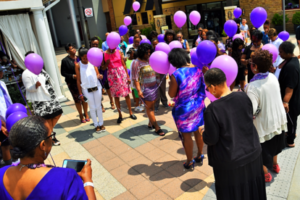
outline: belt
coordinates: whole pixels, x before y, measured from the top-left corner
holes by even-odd
[[[87,92],[93,92],[98,90],[98,87],[92,87],[94,88],[90,88],[86,89],[89,91]]]

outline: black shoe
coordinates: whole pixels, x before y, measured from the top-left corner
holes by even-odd
[[[123,120],[122,117],[119,117],[117,121],[117,122],[119,125],[122,121]]]
[[[130,118],[134,120],[138,119],[137,118],[133,113],[131,116],[130,114]]]
[[[60,141],[55,138],[52,138],[53,144],[55,146],[59,146],[61,144]]]

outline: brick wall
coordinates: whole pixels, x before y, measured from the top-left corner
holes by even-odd
[[[240,0],[240,7],[243,9],[245,9],[245,15],[241,17],[244,18],[246,18],[250,27],[252,26],[252,24],[250,20],[250,14],[253,9],[257,7],[261,7],[265,8],[268,14],[268,19],[271,21],[275,13],[282,14],[282,0]],[[288,15],[289,20],[286,25],[286,30],[290,33],[294,33],[294,26],[292,23],[292,16],[296,11],[300,11],[300,9],[296,9],[298,10],[286,10],[286,14]],[[272,25],[271,23],[271,27],[274,27],[273,23]]]
[[[112,0],[107,0],[109,10],[109,14],[110,18],[112,31],[116,31],[117,30],[116,25],[115,17],[114,12]]]

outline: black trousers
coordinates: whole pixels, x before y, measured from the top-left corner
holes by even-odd
[[[295,134],[296,134],[297,122],[297,117],[298,117],[297,115],[292,113],[288,113],[287,115],[288,125],[288,130],[286,140],[288,145],[289,144],[294,144]]]

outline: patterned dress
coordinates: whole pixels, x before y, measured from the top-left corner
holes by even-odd
[[[184,67],[176,70],[173,74],[177,82],[178,86],[178,91],[177,95],[173,100],[175,103],[172,113],[173,117],[179,132],[186,133],[197,131],[200,126],[204,125],[204,117],[203,115],[205,110],[205,106],[204,99],[206,98],[205,91],[205,85],[203,75],[201,69],[197,67],[190,68],[188,67]]]
[[[50,82],[50,76],[44,71],[42,71],[39,76],[45,76],[46,80],[45,88],[46,88],[51,96],[51,100],[49,101],[34,101],[32,105],[34,110],[35,114],[44,118],[45,119],[51,119],[63,113],[63,111],[59,102],[56,97],[56,95],[53,87]]]
[[[130,85],[128,84],[127,75],[127,74],[122,64],[120,51],[116,51],[112,54],[107,54],[105,51],[104,55],[105,63],[110,58],[110,62],[108,66],[108,80],[110,88],[111,93],[113,97],[124,97],[128,96],[131,91],[130,89]]]

